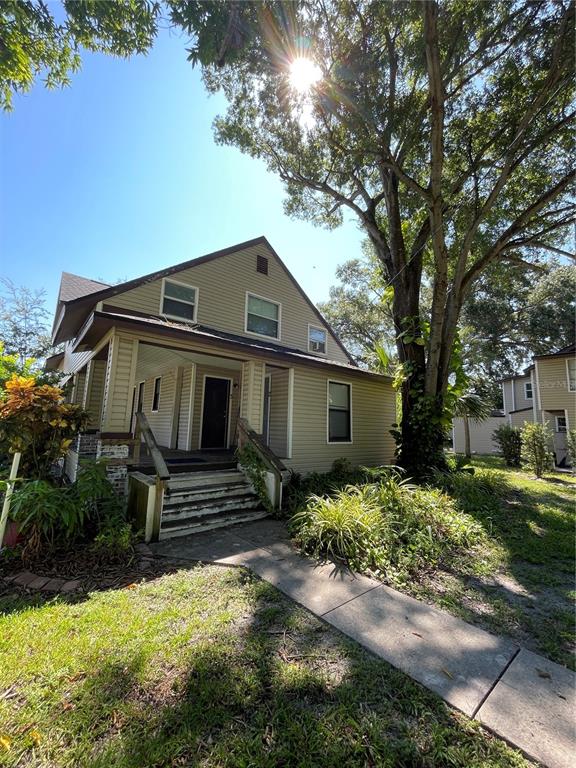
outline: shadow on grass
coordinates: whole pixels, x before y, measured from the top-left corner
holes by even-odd
[[[248,615],[238,616],[218,638],[208,636],[182,647],[179,660],[160,658],[148,668],[139,655],[119,647],[114,657],[90,672],[74,691],[69,708],[57,720],[59,743],[67,743],[66,764],[95,768],[142,768],[166,766],[297,767],[431,766],[519,766],[525,763],[499,741],[480,732],[477,726],[452,712],[442,701],[396,670],[345,639],[249,573],[241,572],[246,583],[258,587]]]

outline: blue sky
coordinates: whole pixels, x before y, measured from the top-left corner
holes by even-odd
[[[0,115],[0,274],[19,284],[46,289],[48,309],[54,308],[61,270],[112,282],[150,272],[260,235],[266,235],[314,302],[327,298],[337,264],[359,255],[362,234],[351,221],[333,233],[283,215],[283,191],[281,183],[259,163],[233,148],[216,146],[212,137],[211,120],[225,109],[224,97],[207,97],[198,72],[186,62],[185,39],[163,32],[149,56],[125,60],[85,53],[82,68],[73,78],[70,88],[50,92],[38,83],[29,94],[15,98],[13,113]]]

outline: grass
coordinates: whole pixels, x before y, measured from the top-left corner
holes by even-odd
[[[265,583],[241,570],[198,566],[120,590],[93,593],[80,602],[11,596],[0,597],[0,764],[9,767],[155,768],[178,766],[274,768],[338,766],[502,768],[529,765],[521,755],[445,705],[438,697],[332,630]]]
[[[507,468],[499,457],[475,457],[472,462],[477,471],[474,477],[461,474],[461,482],[449,490],[456,504],[479,523],[487,534],[481,544],[445,569],[425,574],[409,586],[414,596],[432,601],[459,616],[500,634],[507,634],[526,646],[572,669],[576,668],[575,659],[574,584],[575,478],[565,473],[551,473],[539,481],[523,470]],[[477,494],[478,482],[483,477],[491,477],[500,486],[495,493]]]

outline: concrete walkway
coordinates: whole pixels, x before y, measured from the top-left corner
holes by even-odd
[[[307,609],[439,695],[448,703],[483,724],[534,759],[551,768],[574,768],[576,751],[576,676],[568,670],[520,647],[507,639],[500,638],[364,576],[356,576],[332,563],[320,565],[297,554],[291,545],[285,526],[279,521],[264,520],[192,536],[167,540],[150,546],[155,554],[178,560],[194,560],[247,567]]]

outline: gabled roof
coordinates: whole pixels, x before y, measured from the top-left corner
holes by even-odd
[[[551,353],[534,356],[535,360],[545,359],[557,357],[562,357],[571,356],[576,354],[576,344],[571,344],[562,348],[555,352]]]
[[[335,332],[308,297],[280,257],[264,236],[260,237],[186,261],[116,285],[109,285],[63,273],[62,284],[65,275],[98,287],[83,294],[68,298],[60,298],[53,330],[53,343],[57,343],[75,336],[92,309],[94,304],[119,294],[198,265],[259,245],[266,246],[286,272],[288,277],[303,298],[313,311],[320,322],[330,331],[337,343],[352,365],[356,363]]]
[[[67,302],[82,298],[111,287],[109,284],[83,277],[67,272],[62,273],[58,302]]]

